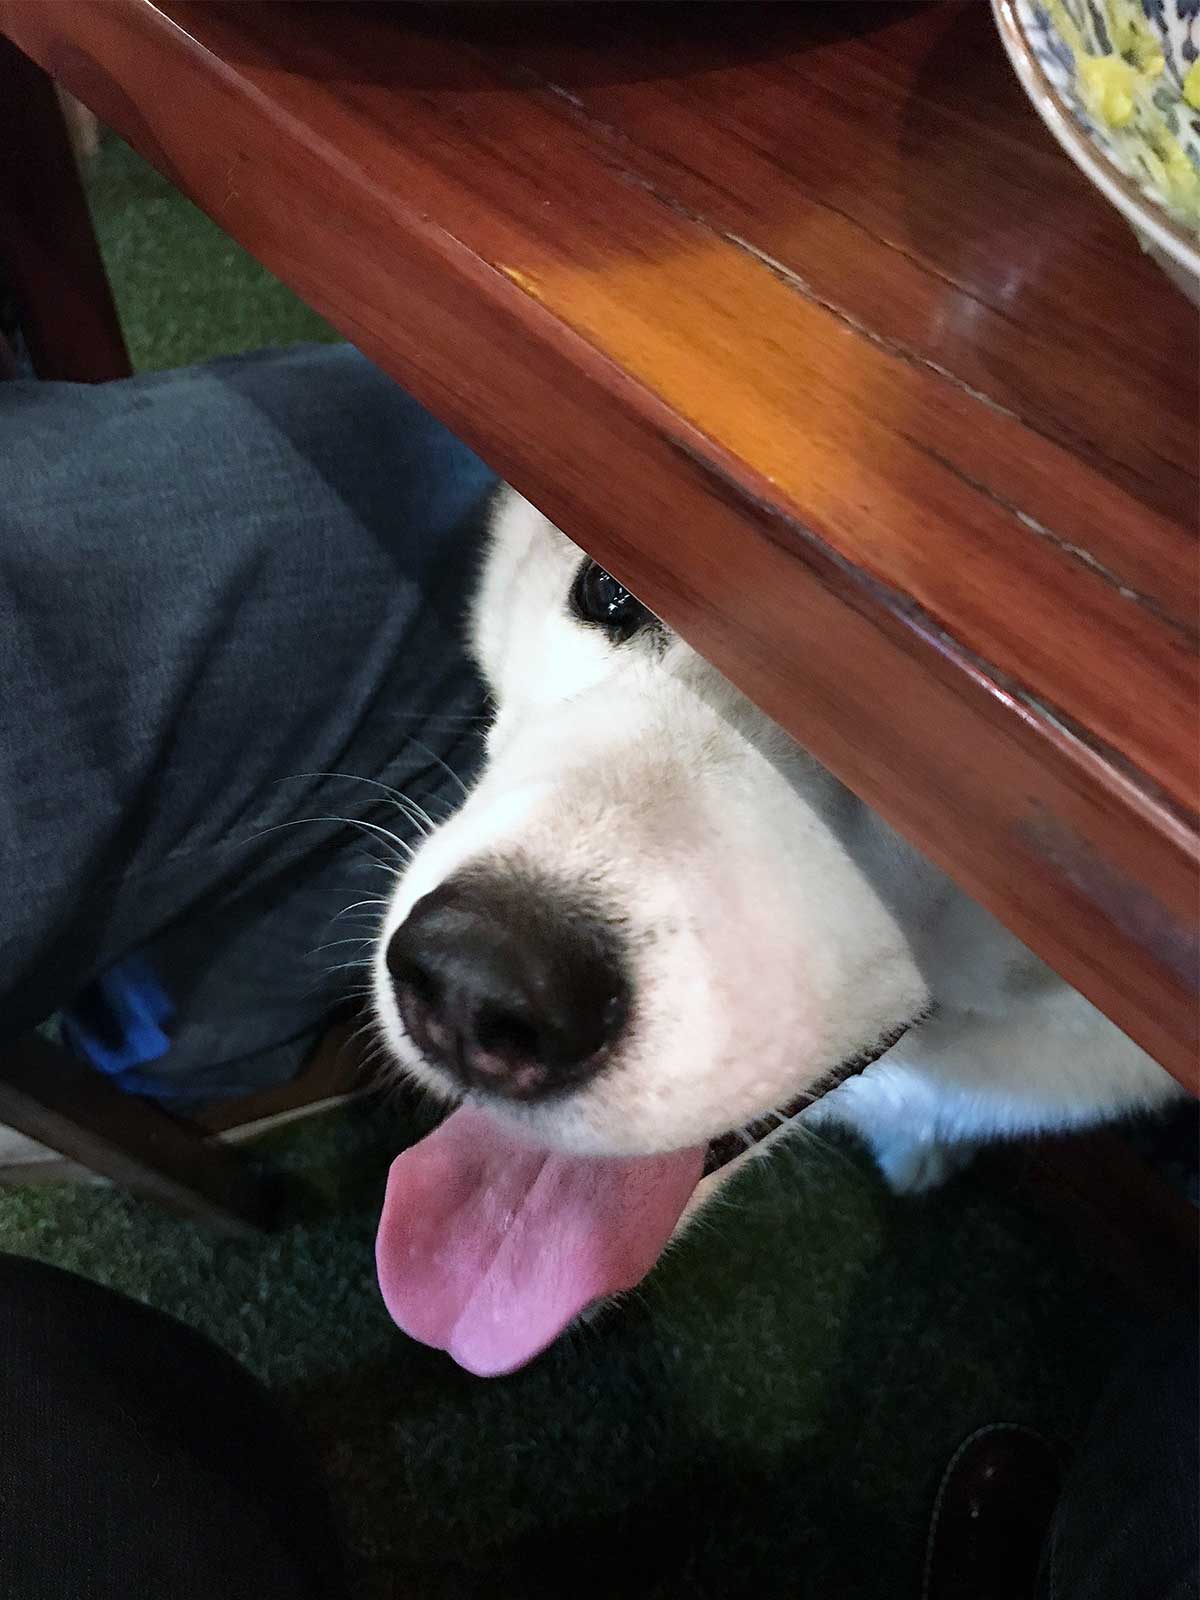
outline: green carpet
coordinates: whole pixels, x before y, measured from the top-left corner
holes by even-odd
[[[334,340],[339,336],[315,313],[301,303],[121,141],[108,137],[89,167],[89,190],[96,230],[112,284],[132,362],[138,371],[156,370],[267,346],[282,346],[306,340]]]
[[[939,1471],[963,1435],[990,1419],[1030,1422],[1069,1444],[1119,1333],[1105,1287],[1047,1232],[1041,1216],[981,1172],[917,1203],[893,1201],[866,1165],[829,1145],[795,1149],[747,1173],[722,1205],[621,1308],[580,1329],[528,1370],[507,1380],[478,1381],[396,1333],[380,1306],[374,1281],[371,1238],[387,1162],[416,1126],[402,1107],[365,1106],[272,1136],[263,1149],[308,1187],[288,1226],[270,1240],[229,1242],[126,1197],[97,1189],[30,1190],[0,1197],[0,1245],[70,1267],[161,1306],[214,1336],[281,1394],[312,1435],[326,1464],[361,1571],[356,1594],[425,1596],[562,1597],[776,1596],[897,1600],[914,1593],[925,1520]]]
[[[201,1327],[261,1375],[314,1438],[331,1480],[356,1566],[355,1596],[611,1597],[902,1600],[917,1593],[925,1522],[939,1472],[961,1437],[988,1420],[1037,1425],[1067,1448],[1124,1331],[1113,1292],[1097,1269],[1060,1241],[1030,1200],[986,1163],[920,1202],[894,1201],[857,1153],[812,1141],[750,1171],[623,1307],[579,1329],[526,1372],[501,1381],[477,1381],[395,1332],[381,1308],[374,1282],[371,1236],[389,1158],[419,1130],[415,1113],[400,1101],[368,1105],[274,1134],[262,1147],[303,1189],[278,1235],[232,1243],[107,1189],[52,1187],[0,1194],[0,1248],[34,1254],[128,1291]],[[119,145],[108,143],[97,162],[93,191],[98,223],[136,363],[144,369],[259,344],[322,336],[322,325]]]

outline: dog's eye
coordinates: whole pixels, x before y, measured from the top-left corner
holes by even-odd
[[[571,609],[581,621],[601,627],[616,643],[624,642],[652,619],[652,613],[612,576],[594,561],[587,561],[581,568],[573,585],[570,598]]]

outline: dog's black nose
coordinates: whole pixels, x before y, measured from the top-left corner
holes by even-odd
[[[462,873],[420,900],[388,943],[387,959],[404,1028],[427,1059],[470,1087],[529,1101],[578,1086],[599,1071],[628,1014],[630,989],[619,933],[598,915],[541,886],[479,873]]]

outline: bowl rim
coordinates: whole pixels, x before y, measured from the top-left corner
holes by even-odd
[[[1063,103],[1058,92],[1033,53],[1020,16],[1018,0],[991,0],[991,7],[1004,48],[1032,104],[1059,144],[1130,223],[1190,274],[1200,277],[1200,243],[1166,213],[1085,134]]]

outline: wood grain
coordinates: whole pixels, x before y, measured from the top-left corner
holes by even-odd
[[[1195,1082],[1197,851],[1196,324],[1192,313],[1053,146],[1013,86],[984,8],[976,6],[425,8],[0,2],[0,25],[238,238],[423,400],[857,790],[1186,1081]]]
[[[30,1034],[7,1047],[0,1059],[0,1121],[100,1175],[164,1203],[183,1214],[215,1224],[227,1232],[249,1236],[273,1223],[281,1198],[279,1183],[254,1168],[244,1157],[173,1118],[153,1104],[122,1092],[110,1079],[41,1037]]]

